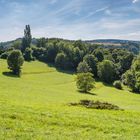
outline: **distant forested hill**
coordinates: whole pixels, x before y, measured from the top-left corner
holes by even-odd
[[[140,51],[140,41],[125,40],[111,39],[101,39],[97,40],[91,40],[85,41],[85,42],[93,44],[100,44],[102,47],[107,48],[119,48],[126,49],[136,54],[138,54]]]
[[[96,40],[87,40],[83,41],[83,42],[91,44],[97,44],[101,47],[106,48],[119,48],[126,49],[136,54],[138,54],[140,51],[140,41],[126,40],[110,39],[100,39]],[[11,47],[13,43],[17,41],[21,42],[22,40],[22,38],[18,38],[18,39],[12,41],[2,42],[0,43],[0,47],[2,47],[6,49],[7,48]],[[58,38],[50,38],[47,40],[60,40],[73,42],[75,40],[69,40]],[[37,43],[37,39],[35,38],[32,39],[32,44],[36,45]]]

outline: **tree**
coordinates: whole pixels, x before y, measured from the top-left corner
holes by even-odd
[[[32,55],[34,59],[38,59],[40,61],[46,62],[46,49],[41,47],[42,48],[39,48],[34,46],[31,48],[33,52]]]
[[[58,53],[55,59],[55,65],[60,68],[63,67],[64,69],[64,60],[66,59],[66,55],[63,53]]]
[[[40,48],[40,47],[45,48],[46,46],[46,42],[47,42],[45,38],[41,38],[37,40],[37,47]]]
[[[77,79],[76,83],[77,87],[79,90],[79,91],[87,93],[89,91],[93,88],[94,88],[94,81],[93,74],[89,73],[80,73],[77,75]]]
[[[55,42],[53,43],[48,43],[47,46],[46,50],[47,49],[45,56],[46,54],[46,58],[47,62],[52,63],[56,62],[55,61],[56,56],[58,52],[58,47],[57,47]]]
[[[76,69],[78,65],[83,59],[84,52],[77,47],[76,46],[73,50],[73,55],[74,53],[73,60],[74,68]]]
[[[60,53],[58,53],[55,59],[55,65],[59,68],[64,69],[68,69],[69,67],[69,60],[67,56],[67,55],[62,52]]]
[[[33,51],[31,48],[26,48],[24,55],[24,59],[27,61],[29,61],[34,60],[33,55],[32,57]]]
[[[140,71],[139,73],[136,77],[136,83],[135,88],[136,86],[136,92],[140,93]],[[139,76],[138,77],[138,75],[139,75]]]
[[[84,61],[88,64],[91,69],[93,74],[94,74],[95,77],[97,77],[97,60],[94,55],[89,54],[84,57]]]
[[[133,65],[132,65],[130,70],[126,71],[127,72],[123,75],[123,79],[128,87],[134,92],[136,92],[140,93],[140,56],[139,56],[133,61]]]
[[[12,48],[17,50],[21,50],[21,43],[23,43],[19,40],[17,40],[13,42],[11,46]]]
[[[140,54],[133,62],[132,68],[133,70],[138,72],[139,70],[140,72]]]
[[[96,49],[94,52],[95,57],[97,58],[99,62],[103,61],[104,59],[103,51],[100,49]]]
[[[113,82],[114,78],[115,71],[114,66],[112,61],[108,60],[103,60],[105,61],[100,62],[98,66],[98,75],[100,79],[107,83],[109,83]]]
[[[24,32],[24,36],[22,40],[22,49],[21,49],[23,53],[25,51],[26,49],[27,48],[29,47],[29,49],[31,44],[32,38],[31,32],[30,25],[26,25],[25,28]]]
[[[121,71],[120,69],[122,75],[124,73],[128,70],[129,70],[132,64],[132,63],[134,56],[132,53],[124,52],[123,51],[123,56],[121,56],[119,62],[120,60]]]
[[[4,47],[2,43],[0,43],[0,55],[5,52]]]
[[[0,58],[3,59],[7,59],[10,52],[11,51],[6,51],[0,55]]]
[[[125,81],[127,86],[131,89],[133,90],[131,91],[136,91],[135,87],[136,81],[135,72],[130,70],[128,70],[125,74]]]
[[[13,50],[9,55],[7,59],[8,68],[11,70],[12,70],[13,74],[18,75],[20,76],[21,70],[21,66],[23,65],[24,61],[24,59],[22,55],[21,51],[17,50]]]
[[[78,41],[75,41],[73,45],[75,46],[73,47],[77,47],[81,50],[85,51],[85,43],[84,43],[80,40],[76,40]]]
[[[82,62],[80,62],[77,68],[77,72],[80,73],[84,73],[91,72],[92,69],[90,68],[88,64],[84,61]]]

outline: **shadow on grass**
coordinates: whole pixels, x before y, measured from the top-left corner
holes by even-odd
[[[47,66],[52,67],[54,68],[56,66],[52,63],[48,63],[42,62],[45,63]]]
[[[77,91],[82,94],[89,95],[97,96],[97,94],[91,92],[87,92]]]
[[[140,92],[134,91],[133,92],[130,88],[130,90],[127,90],[132,94],[136,94],[140,95]]]
[[[51,68],[55,68],[56,70],[57,71],[63,73],[70,74],[71,75],[77,73],[73,70],[63,70],[59,68],[56,67],[55,64],[47,62],[39,61],[45,64],[49,67]]]
[[[103,85],[109,87],[114,87],[113,84],[110,84],[103,82]]]
[[[59,72],[68,74],[72,74],[70,75],[77,73],[73,70],[63,70],[59,68],[56,67],[55,64],[49,63],[44,63],[50,67],[54,68]]]
[[[63,69],[56,68],[57,71],[62,73],[71,74],[69,75],[75,74],[75,71],[73,70],[61,70]]]
[[[15,75],[11,72],[4,72],[2,73],[4,76],[16,78],[21,78],[17,75]]]

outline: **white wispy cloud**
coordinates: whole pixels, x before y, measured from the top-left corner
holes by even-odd
[[[0,41],[11,40],[23,36],[23,29],[26,24],[31,24],[32,33],[33,37],[60,37],[68,39],[85,39],[83,40],[89,39],[106,38],[127,39],[140,40],[140,33],[139,28],[140,30],[139,7],[139,3],[134,5],[129,3],[129,6],[125,5],[125,6],[122,5],[119,9],[109,3],[105,1],[99,0],[98,2],[91,0],[64,0],[63,4],[58,3],[58,0],[36,0],[36,3],[33,1],[27,4],[23,2],[23,3],[13,1],[7,4],[6,5],[6,12],[0,15],[5,15],[1,17],[0,24],[0,30],[2,35],[0,37]],[[134,13],[135,14],[134,18],[129,16]],[[116,3],[120,6],[120,1],[118,0]],[[134,4],[135,2],[139,0],[135,0]]]
[[[132,3],[136,3],[140,0],[133,0]]]
[[[81,6],[83,6],[85,1],[83,0],[72,0],[70,1],[66,4],[61,6],[61,7],[56,10],[52,12],[51,11],[52,15],[58,15],[56,16],[61,15],[66,15],[70,13],[75,13],[75,14],[80,12],[80,11],[83,7]]]
[[[37,37],[43,36],[52,37],[58,37],[70,39],[82,39],[86,40],[99,39],[106,39],[108,38],[123,39],[140,40],[140,31],[136,29],[139,28],[140,28],[140,20],[126,20],[126,22],[124,22],[125,20],[116,21],[116,20],[101,19],[100,21],[97,21],[93,23],[92,22],[86,23],[88,22],[84,22],[68,25],[55,25],[47,26],[42,28],[38,28],[33,30],[33,35]]]
[[[95,15],[97,13],[98,13],[106,10],[110,7],[108,6],[101,8],[89,13],[87,17],[85,18]]]

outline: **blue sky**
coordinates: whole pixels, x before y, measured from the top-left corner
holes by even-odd
[[[0,41],[12,40],[23,36],[23,29],[26,24],[30,24],[32,31],[33,37],[57,37],[69,39],[81,39],[85,40],[90,39],[104,39],[108,38],[121,39],[140,40],[140,0],[0,0]]]

